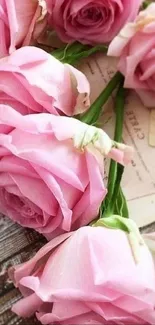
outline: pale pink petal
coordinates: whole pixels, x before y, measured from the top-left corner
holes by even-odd
[[[13,306],[12,311],[21,317],[28,317],[32,316],[37,309],[42,305],[42,301],[35,293],[30,296],[26,297],[18,302]]]
[[[75,105],[74,115],[80,114],[87,110],[90,106],[90,98],[89,100],[90,92],[90,86],[88,81],[84,74],[80,71],[76,69],[72,66],[67,64],[66,67],[70,70],[72,82],[72,88],[74,92],[76,91],[77,93]]]
[[[28,275],[31,275],[34,269],[37,264],[41,259],[46,260],[46,255],[48,259],[48,253],[49,253],[56,247],[65,240],[70,237],[72,233],[66,233],[54,239],[53,240],[42,247],[33,258],[25,263],[12,267],[9,270],[9,276],[15,284],[17,286],[22,278]]]
[[[123,144],[117,144],[117,148],[112,148],[108,155],[108,157],[114,160],[123,165],[126,165],[130,163],[133,157],[134,151],[135,150],[131,147]]]
[[[67,203],[65,199],[64,201],[63,193],[59,184],[53,176],[47,172],[42,168],[36,166],[35,168],[36,170],[39,174],[41,178],[42,179],[43,179],[45,183],[50,190],[50,191],[55,197],[55,198],[59,204],[61,211],[62,209],[63,219],[62,224],[61,226],[63,230],[68,231],[71,229],[72,216],[72,212],[67,205]],[[47,233],[49,232],[47,228]],[[60,183],[61,185],[61,182]],[[49,201],[50,203],[50,200]]]
[[[135,24],[133,23],[128,23],[114,39],[113,39],[108,48],[108,55],[110,56],[114,56],[119,57],[122,53],[122,52],[129,42],[131,38],[135,35],[136,31],[135,28]]]
[[[129,23],[120,31],[119,35],[114,38],[109,46],[108,55],[119,57],[118,70],[123,74],[125,78],[125,82],[124,84],[125,88],[130,88],[136,90],[144,105],[148,107],[154,107],[155,78],[154,80],[155,71],[154,67],[155,63],[154,49],[155,43],[154,39],[155,25],[155,4],[151,3],[146,9],[140,12],[133,23]]]
[[[86,155],[87,167],[89,175],[89,183],[87,188],[84,194],[76,205],[74,209],[73,220],[73,224],[72,229],[76,229],[80,227],[82,225],[86,225],[93,219],[94,219],[95,214],[97,217],[101,203],[105,197],[107,193],[107,191],[105,187],[104,186],[103,180],[99,165],[95,157],[92,156],[87,150]]]
[[[4,57],[8,55],[9,38],[9,30],[7,24],[7,19],[6,19],[4,10],[1,6],[1,3],[0,5],[0,34],[1,32],[0,39],[0,58]],[[3,20],[5,19],[6,21]]]
[[[19,189],[23,196],[27,198],[35,204],[41,209],[46,212],[52,216],[55,215],[58,207],[57,203],[52,192],[48,190],[48,188],[41,179],[38,179],[22,175],[18,175],[10,173],[10,175],[16,185]],[[44,200],[41,198],[45,197],[46,199]],[[32,191],[29,189],[33,189]]]
[[[155,267],[150,253],[144,244],[139,246],[140,252],[140,258],[138,264],[135,263],[126,233],[120,230],[114,230],[102,227],[82,227],[78,231],[58,237],[47,244],[29,261],[23,264],[9,270],[10,278],[19,286],[20,290],[28,294],[27,303],[29,298],[33,299],[32,294],[34,293],[40,300],[36,300],[33,306],[37,306],[35,310],[30,308],[29,304],[25,309],[21,300],[21,306],[17,304],[16,311],[18,314],[24,312],[26,316],[32,311],[36,311],[38,319],[44,324],[49,324],[52,322],[60,322],[60,324],[70,324],[78,321],[92,324],[142,324],[153,324],[155,320],[154,304],[155,300]]]
[[[0,173],[5,172],[10,174],[11,172],[19,175],[23,175],[35,178],[38,178],[38,176],[34,169],[33,169],[29,163],[29,162],[22,160],[21,159],[11,155],[7,156],[5,156],[0,159]]]
[[[0,70],[1,82],[0,89],[23,104],[28,106],[31,112],[35,111],[40,112],[47,111],[56,115],[59,115],[59,110],[65,114],[71,116],[84,111],[89,108],[89,101],[90,87],[87,79],[83,73],[68,65],[65,65],[51,55],[38,48],[25,46],[11,54],[8,58],[2,61],[0,65]]]
[[[41,9],[39,6],[39,1],[37,0],[29,1],[31,0],[23,0],[22,2],[19,0],[7,0],[6,2],[8,19],[10,31],[10,42],[9,53],[11,54],[18,47],[24,45],[29,45],[31,41],[32,38],[33,40],[33,33],[35,29],[35,26],[41,15]],[[45,25],[44,21],[40,29],[40,33],[41,33],[45,26]]]

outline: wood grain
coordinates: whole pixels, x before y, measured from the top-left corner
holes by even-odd
[[[14,314],[11,310],[12,305],[22,297],[18,290],[14,287],[13,283],[9,280],[7,271],[10,266],[18,264],[26,261],[36,253],[46,242],[45,238],[41,236],[37,233],[31,230],[25,229],[14,223],[6,217],[0,216],[0,325],[36,325],[40,324],[36,318],[27,319],[22,319]]]

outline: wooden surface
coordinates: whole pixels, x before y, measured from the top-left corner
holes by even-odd
[[[21,263],[25,261],[30,257],[36,253],[39,249],[46,241],[43,237],[36,233],[30,230],[24,229],[11,221],[8,218],[0,216],[0,325],[36,325],[41,324],[34,318],[26,320],[19,318],[15,314],[11,312],[11,307],[21,296],[18,290],[19,289],[15,289],[13,284],[8,278],[7,270],[9,266]]]
[[[28,319],[22,319],[16,316],[11,310],[12,305],[18,300],[21,296],[18,290],[19,289],[15,289],[13,284],[8,278],[7,270],[9,266],[18,264],[27,260],[32,256],[38,251],[40,247],[46,243],[45,239],[37,233],[27,229],[24,229],[11,221],[8,218],[0,216],[0,325],[37,325],[41,324],[34,318]],[[143,232],[150,232],[155,230],[155,224],[152,224],[140,230]]]

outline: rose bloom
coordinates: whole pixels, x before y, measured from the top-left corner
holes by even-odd
[[[0,9],[1,7],[0,14],[0,58],[12,53],[16,48],[23,46],[28,45],[37,39],[37,37],[41,34],[44,29],[46,25],[46,4],[45,0],[0,0]]]
[[[88,109],[90,104],[89,99],[90,88],[87,79],[84,74],[67,64],[65,65],[46,52],[36,47],[24,47],[17,50],[7,57],[0,60],[0,104],[8,104],[23,115],[33,113],[49,112],[53,114],[57,114],[74,115],[83,112]],[[0,132],[7,132],[8,128],[2,127],[2,124],[0,127]]]
[[[8,216],[14,221],[26,227],[32,228],[50,238],[62,232],[73,230],[80,226],[87,224],[96,217],[99,211],[100,205],[106,194],[106,191],[103,180],[104,172],[104,161],[103,152],[124,165],[130,158],[130,153],[124,149],[113,148],[113,143],[107,135],[101,130],[83,123],[76,119],[48,114],[34,114],[23,116],[12,108],[5,105],[0,105],[0,122],[12,128],[9,134],[0,134],[0,212]],[[97,132],[101,132],[101,145],[97,136]]]
[[[142,0],[83,0],[46,0],[49,13],[49,24],[51,24],[57,32],[61,40],[68,43],[77,40],[84,44],[88,44],[105,43],[109,42],[116,36],[119,31],[127,21],[132,21],[136,16],[140,7]]]
[[[135,324],[146,325],[155,323],[155,266],[149,250],[145,244],[139,245],[139,261],[136,265],[129,242],[127,234],[120,230],[114,230],[102,227],[88,227],[81,228],[75,232],[59,236],[41,248],[35,256],[27,262],[14,267],[9,270],[10,277],[25,297],[13,306],[13,311],[17,314],[23,317],[28,317],[35,313],[37,317],[42,324],[85,325],[89,324],[93,325],[114,324]]]
[[[118,69],[125,77],[125,87],[135,89],[144,104],[149,107],[154,107],[155,105],[155,42],[155,3],[150,4],[145,11],[140,12],[134,23],[127,24],[122,30],[118,36],[113,40],[109,47],[108,55],[119,57]]]

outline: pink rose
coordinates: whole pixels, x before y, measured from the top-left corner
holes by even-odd
[[[0,104],[7,104],[11,106],[22,114],[49,112],[53,114],[59,114],[74,115],[83,112],[89,108],[89,99],[90,87],[85,75],[76,69],[69,65],[65,65],[41,49],[34,47],[24,47],[18,50],[17,50],[7,57],[0,60]],[[7,130],[0,125],[0,132],[7,132]]]
[[[87,224],[95,218],[99,211],[100,205],[106,194],[103,180],[104,168],[104,161],[103,156],[110,154],[113,158],[122,163],[128,160],[129,153],[123,150],[113,149],[113,141],[101,130],[83,123],[76,119],[65,117],[56,116],[49,114],[33,114],[24,116],[13,109],[5,105],[0,105],[0,122],[14,129],[8,134],[0,134],[0,212],[8,216],[13,220],[26,227],[33,228],[44,235],[49,238],[55,236],[55,234],[76,229],[78,227]]]
[[[45,0],[0,0],[0,58],[5,56],[13,52],[17,48],[23,46],[28,45],[40,35],[46,25],[46,4]]]
[[[125,77],[125,88],[132,88],[136,90],[144,104],[149,107],[154,107],[155,105],[155,42],[155,3],[150,4],[145,11],[140,12],[134,23],[127,24],[122,30],[118,36],[114,39],[110,45],[108,53],[109,55],[119,57],[118,69]]]
[[[140,7],[142,0],[97,0],[46,0],[48,10],[50,15],[49,19],[49,23],[55,28],[61,40],[68,43],[77,40],[85,44],[85,43],[89,44],[104,43],[111,41],[127,21],[132,21],[136,16]]]
[[[123,324],[138,324],[142,325],[155,324],[155,268],[150,252],[145,244],[139,245],[139,262],[136,264],[130,247],[127,234],[120,230],[113,230],[102,227],[83,227],[75,232],[59,236],[41,248],[35,256],[27,262],[10,269],[9,274],[11,278],[24,296],[25,297],[13,306],[13,311],[23,317],[28,317],[35,313],[37,317],[42,324],[84,325]]]

